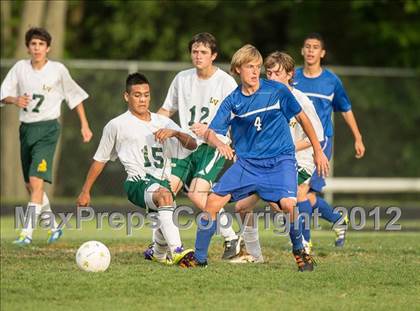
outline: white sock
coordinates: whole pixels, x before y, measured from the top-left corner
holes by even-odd
[[[37,204],[32,202],[29,202],[27,206],[28,210],[30,207],[35,209],[34,218],[35,218],[33,221],[32,217],[32,213],[28,213],[28,221],[29,219],[28,225],[26,228],[22,229],[22,233],[30,238],[32,238],[34,227],[36,227],[39,215],[41,214],[41,204]],[[33,226],[33,222],[34,224],[35,226]]]
[[[52,213],[52,212],[49,200],[47,195],[44,191],[42,205],[41,209],[41,213],[48,212]],[[51,220],[53,220],[53,227],[50,229],[54,232],[57,227],[58,229],[58,224],[55,219],[55,217]],[[52,219],[49,216],[43,217],[41,215],[41,219],[45,219],[49,218]]]
[[[259,241],[259,236],[258,227],[246,226],[245,227],[243,235],[244,240],[246,249],[249,254],[256,258],[258,258],[263,255],[262,254],[261,247]]]
[[[153,242],[154,242],[153,246],[154,256],[159,259],[165,259],[165,258],[167,254],[167,250],[168,246],[164,237],[161,230],[159,229],[153,229]]]
[[[225,241],[231,241],[237,239],[238,237],[232,227],[232,224],[231,226],[222,228],[221,226],[220,229],[220,233],[223,237]],[[224,226],[228,223],[228,218],[225,214],[221,215],[221,214],[226,211],[222,208],[219,213],[220,215],[220,224]]]
[[[158,216],[161,223],[160,229],[169,248],[172,255],[176,248],[182,246],[181,239],[178,227],[174,224],[173,219],[173,214],[174,210],[173,206],[163,206],[158,209]]]

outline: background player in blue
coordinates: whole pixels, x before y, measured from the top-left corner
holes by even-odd
[[[332,112],[340,111],[350,129],[354,137],[355,156],[358,160],[363,157],[365,152],[365,148],[362,140],[362,136],[358,128],[357,123],[351,108],[351,104],[340,80],[335,74],[328,70],[321,67],[321,61],[326,53],[324,41],[320,35],[316,33],[312,33],[305,38],[301,52],[304,59],[304,67],[296,70],[294,79],[296,88],[304,93],[311,99],[315,107],[324,129],[325,139],[322,145],[325,153],[330,160],[332,151],[333,124],[331,118]],[[325,185],[325,179],[316,172],[312,176],[310,184],[311,190],[308,197],[313,208],[318,208],[322,218],[334,224],[340,217],[340,213],[334,213],[332,207],[322,198],[318,195],[322,190]],[[345,236],[345,228],[337,228],[335,245],[338,247],[344,246]]]
[[[230,127],[235,150],[238,159],[226,172],[213,188],[213,192],[208,198],[205,209],[211,216],[211,221],[202,219],[198,228],[195,246],[196,252],[194,265],[201,266],[207,264],[207,253],[211,238],[216,229],[216,215],[229,201],[236,201],[257,193],[263,200],[274,203],[285,212],[289,214],[290,229],[289,231],[295,257],[299,271],[313,271],[313,261],[310,255],[306,254],[303,247],[301,229],[299,224],[296,209],[297,175],[295,155],[295,149],[288,125],[290,118],[295,117],[305,130],[314,148],[314,158],[319,171],[325,176],[328,172],[328,161],[321,148],[311,123],[287,87],[277,82],[259,78],[262,62],[262,56],[256,48],[250,45],[245,45],[234,54],[231,63],[231,71],[235,74],[240,76],[241,83],[222,103],[205,136],[207,141],[216,147],[221,154],[229,159],[233,159],[233,150],[217,138],[216,134],[225,135]]]

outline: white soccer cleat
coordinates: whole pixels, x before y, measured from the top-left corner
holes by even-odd
[[[240,256],[239,256],[232,259],[228,262],[237,264],[237,263],[241,264],[246,263],[264,263],[264,259],[262,255],[257,258],[249,254],[245,254]]]

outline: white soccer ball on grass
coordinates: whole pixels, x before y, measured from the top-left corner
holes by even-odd
[[[111,257],[109,250],[103,243],[96,241],[89,241],[82,244],[79,248],[76,254],[76,262],[78,267],[83,270],[87,272],[102,272],[106,270],[110,265]]]

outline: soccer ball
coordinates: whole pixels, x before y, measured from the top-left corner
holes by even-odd
[[[76,254],[76,262],[78,267],[83,270],[89,272],[103,272],[108,268],[110,264],[111,256],[109,250],[103,243],[96,241],[88,241],[81,245],[78,250]]]

